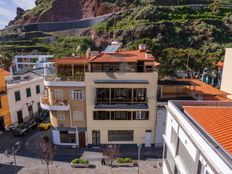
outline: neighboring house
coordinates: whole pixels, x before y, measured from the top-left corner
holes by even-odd
[[[53,67],[53,63],[54,65],[53,61],[52,63],[53,55],[16,55],[14,60],[13,63],[14,66],[16,71],[20,70],[24,68],[34,68],[32,69],[39,68],[45,68],[45,67],[49,68]]]
[[[6,86],[5,81],[5,77],[9,75],[9,72],[6,71],[1,68],[0,69],[0,131],[2,130],[6,130],[4,129],[11,124],[11,122],[9,110],[8,100]]]
[[[230,94],[230,95],[227,96],[232,99],[232,76],[231,78],[232,70],[232,48],[226,48],[225,56],[224,60],[222,76],[221,87],[220,89]]]
[[[164,149],[163,174],[176,174],[180,173],[187,174],[227,174],[232,173],[232,143],[231,139],[232,135],[232,102],[206,101],[169,101],[167,106],[167,113],[166,128],[164,136],[165,143],[164,144]]]
[[[53,128],[52,132],[53,136],[53,140],[55,144],[66,145],[73,145],[82,147],[87,145],[92,146],[98,146],[106,144],[136,144],[141,143],[150,146],[154,144],[155,135],[156,113],[156,98],[157,74],[155,71],[157,63],[149,52],[143,49],[146,46],[140,46],[140,50],[128,51],[118,51],[119,47],[115,46],[109,46],[105,52],[91,59],[75,58],[66,58],[55,60],[56,76],[49,76],[45,78],[46,95],[42,98],[41,107],[50,111],[51,121]]]
[[[168,103],[169,100],[205,100],[226,101],[230,101],[227,97],[227,93],[215,88],[212,86],[201,81],[197,79],[179,79],[175,80],[160,80],[158,81],[157,102],[157,117],[156,134],[156,138],[155,142],[156,146],[163,146],[163,134],[165,129],[166,117],[166,107],[165,107]]]
[[[45,93],[41,100],[41,107],[49,111],[51,123],[53,127],[52,131],[53,141],[55,144],[62,145],[68,145],[84,147],[86,146],[87,136],[86,111],[85,88],[84,73],[88,68],[87,63],[88,65],[87,59],[79,58],[64,58],[55,60],[55,66],[56,76],[51,75],[47,75],[44,82],[45,88]]]
[[[9,105],[11,120],[12,123],[17,123],[19,124],[23,122],[34,115],[39,110],[40,106],[40,98],[42,94],[44,89],[43,78],[41,74],[37,73],[38,69],[37,70],[33,70],[23,71],[24,70],[15,73],[18,75],[11,75],[6,78],[6,83]]]

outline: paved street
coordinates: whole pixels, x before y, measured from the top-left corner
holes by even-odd
[[[11,132],[5,132],[0,135],[0,174],[16,174],[14,173],[23,174],[46,174],[47,172],[46,165],[42,164],[39,158],[39,148],[38,146],[39,138],[45,134],[49,134],[49,131],[41,132],[43,131],[35,130],[24,137],[17,137],[13,136]],[[59,174],[63,174],[65,173],[70,174],[74,173],[83,174],[89,174],[93,173],[106,174],[111,173],[111,168],[108,166],[101,166],[102,152],[104,150],[98,149],[92,149],[88,148],[82,149],[75,149],[68,147],[57,147],[55,156],[53,164],[50,168],[50,173]],[[140,174],[147,174],[151,173],[156,174],[160,174],[162,165],[161,160],[162,153],[162,149],[148,148],[142,148],[141,153]],[[71,168],[70,161],[75,158],[81,158],[86,159],[90,161],[91,167],[87,169],[83,168]],[[112,174],[130,174],[137,173],[139,167],[135,166],[136,167],[112,167]],[[5,150],[10,150],[11,148],[17,141],[21,141],[21,147],[17,153],[16,158],[17,166],[14,166],[14,159],[12,155],[8,156],[8,157],[4,154]],[[131,157],[135,160],[137,159],[137,148],[128,147],[120,148],[120,156]]]

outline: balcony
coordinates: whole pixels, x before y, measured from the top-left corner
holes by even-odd
[[[48,98],[47,96],[43,96],[41,99],[41,108],[46,110],[53,111],[69,111],[70,109],[70,105],[68,104],[68,100],[55,100],[55,99],[51,102],[53,103],[50,103]]]
[[[85,86],[84,77],[84,75],[80,75],[82,76],[46,76],[44,81],[44,85],[47,86],[66,87],[73,87],[71,86],[83,87]]]

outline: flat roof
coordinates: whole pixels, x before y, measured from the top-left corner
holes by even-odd
[[[206,132],[228,152],[232,155],[232,106],[218,106],[214,105],[216,106],[183,106],[185,114],[186,113],[187,114],[196,122],[201,126],[202,130]]]

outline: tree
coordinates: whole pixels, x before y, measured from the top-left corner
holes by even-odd
[[[109,159],[110,160],[111,172],[112,174],[112,165],[114,160],[116,159],[120,152],[119,151],[119,147],[116,145],[108,145],[105,150],[104,152],[104,156],[105,154]]]
[[[219,0],[214,0],[209,6],[210,10],[211,8],[213,13],[218,13],[220,8],[221,4]]]
[[[40,146],[41,154],[40,152],[41,156],[40,155],[42,163],[43,164],[44,162],[47,166],[47,173],[49,174],[49,168],[50,164],[54,163],[53,162],[53,160],[55,153],[55,147],[51,140],[49,136],[43,136],[40,141],[39,146]]]
[[[5,70],[9,70],[10,67],[12,63],[12,55],[10,53],[6,53],[1,55],[0,56],[0,64]]]

